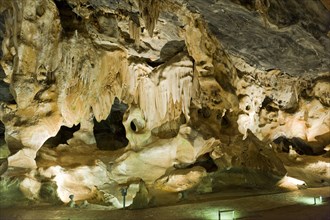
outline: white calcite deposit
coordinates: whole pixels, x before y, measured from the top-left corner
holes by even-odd
[[[270,5],[242,3],[228,0],[221,1],[141,0],[137,1],[67,0],[13,0],[0,2],[1,78],[0,90],[1,148],[1,175],[5,178],[13,178],[19,180],[19,188],[26,198],[33,200],[59,200],[67,204],[72,194],[75,201],[84,201],[114,208],[121,208],[123,204],[122,189],[127,189],[126,206],[147,207],[159,193],[180,193],[201,191],[210,192],[227,186],[250,187],[272,187],[278,185],[297,189],[290,176],[294,174],[312,185],[330,185],[330,174],[324,169],[329,168],[330,118],[330,75],[328,54],[330,39],[323,27],[329,27],[329,11],[324,7],[327,3],[315,0],[296,8],[290,0],[286,8],[270,0]],[[288,11],[299,14],[297,22],[290,23]],[[311,21],[314,29],[300,21]],[[321,167],[323,172],[313,173],[317,167]],[[303,174],[302,169],[307,169],[309,174]]]

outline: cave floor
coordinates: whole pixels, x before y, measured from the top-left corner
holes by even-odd
[[[207,219],[214,220],[219,219],[218,214],[218,210],[235,210],[235,219],[290,219],[294,220],[309,219],[330,219],[330,186],[325,187],[302,189],[297,191],[260,194],[250,194],[246,192],[225,192],[209,194],[205,194],[189,198],[174,205],[165,206],[136,210],[103,210],[100,206],[90,205],[86,208],[71,208],[64,206],[49,206],[51,205],[24,207],[13,207],[0,209],[0,219],[12,220],[21,219],[47,220],[52,219],[78,220],[85,219],[119,219],[123,220],[128,219],[155,219],[160,220],[187,219]],[[317,204],[314,206],[314,197],[318,197],[322,196],[323,204],[318,204],[320,200],[316,199]],[[224,214],[221,219],[225,219]]]

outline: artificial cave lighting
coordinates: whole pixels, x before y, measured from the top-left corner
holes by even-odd
[[[314,197],[314,205],[318,205],[316,204],[321,205],[323,201],[322,196],[317,196],[319,197]]]
[[[236,218],[251,218],[258,216],[263,219],[288,218],[304,219],[310,216],[321,219],[327,218],[330,193],[330,31],[330,3],[325,0],[304,1],[292,0],[115,0],[0,0],[0,219],[69,219],[119,219],[161,219],[181,219],[185,218],[200,219]],[[301,210],[301,215],[296,217],[295,208]]]
[[[235,218],[235,211],[233,210],[221,210],[217,213],[219,213],[219,220],[228,219],[234,220]]]
[[[318,206],[323,204],[323,200],[322,196],[307,197],[306,195],[306,197],[302,197],[298,199],[297,198],[297,202],[298,202],[305,205],[314,205]]]

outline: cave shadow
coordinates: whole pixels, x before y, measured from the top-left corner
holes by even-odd
[[[52,148],[56,147],[61,144],[68,144],[67,141],[72,138],[73,138],[73,134],[80,129],[80,124],[70,127],[62,126],[61,125],[60,129],[57,134],[53,137],[51,137],[48,139],[46,141],[43,145],[46,145],[51,147]]]
[[[317,151],[309,143],[298,137],[288,138],[284,136],[280,136],[273,141],[274,143],[280,145],[281,147],[282,152],[289,153],[291,147],[300,155],[308,155],[315,156],[324,154],[326,151],[322,149]]]
[[[127,146],[129,141],[126,137],[126,131],[124,126],[122,122],[123,120],[123,116],[127,109],[128,105],[122,102],[117,98],[115,98],[114,102],[111,108],[111,112],[106,119],[99,122],[94,118],[94,126],[93,131],[97,146],[101,150],[106,150],[113,151]]]

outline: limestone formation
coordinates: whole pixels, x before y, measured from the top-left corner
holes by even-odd
[[[71,194],[74,201],[86,201],[111,208],[122,208],[123,200],[120,189],[127,188],[126,206],[144,208],[159,193],[211,192],[227,186],[246,187],[293,187],[285,182],[292,175],[310,185],[330,185],[329,163],[330,123],[330,41],[329,36],[330,16],[329,5],[326,1],[270,0],[264,1],[216,0],[122,0],[118,1],[92,0],[0,0],[0,102],[0,172],[3,180],[13,179],[19,183],[17,189],[29,200],[69,203]]]

